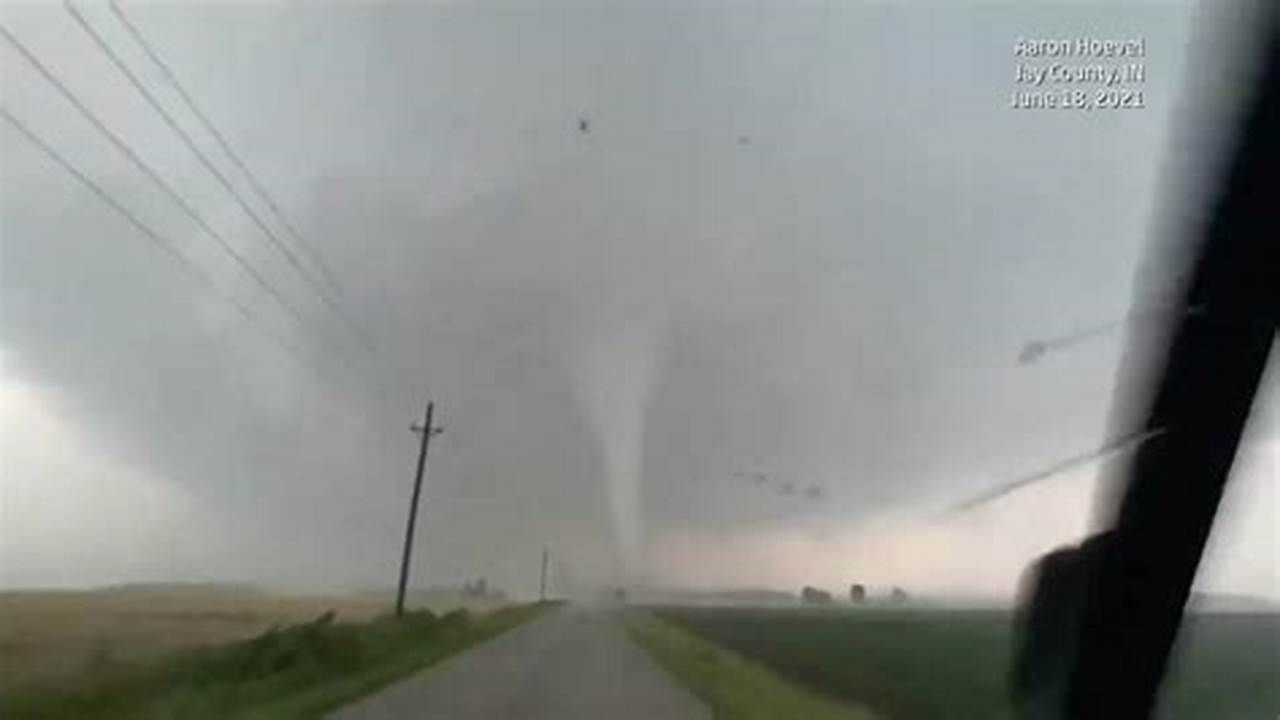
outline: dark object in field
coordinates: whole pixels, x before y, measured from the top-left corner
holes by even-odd
[[[578,128],[580,133],[585,134],[590,131],[590,120],[584,117],[579,119]]]
[[[829,592],[810,586],[805,586],[801,592],[801,599],[804,604],[813,605],[830,605],[833,601],[832,597]]]
[[[865,602],[866,598],[866,589],[864,585],[860,584],[853,584],[850,588],[850,599],[852,603],[861,604]]]
[[[1023,653],[1040,652],[1056,643],[1069,652],[1061,666],[1049,666],[1034,657],[1020,657],[1015,666],[1022,683],[1064,688],[1057,706],[1027,707],[1026,718],[1145,720],[1151,716],[1195,574],[1274,340],[1280,295],[1280,242],[1280,210],[1273,193],[1280,184],[1280,25],[1274,8],[1255,26],[1264,32],[1259,82],[1218,196],[1213,203],[1196,252],[1181,306],[1198,311],[1179,313],[1142,429],[1164,431],[1139,447],[1131,460],[1121,501],[1107,538],[1085,554],[1084,573],[1070,567],[1081,558],[1050,561],[1058,570],[1041,568],[1039,584],[1033,593]],[[1066,609],[1066,629],[1051,624],[1072,597],[1079,597],[1079,615]]]

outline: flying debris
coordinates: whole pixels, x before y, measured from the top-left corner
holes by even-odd
[[[752,482],[757,486],[762,486],[768,482],[768,475],[762,472],[735,472],[734,477]]]
[[[590,131],[590,120],[585,117],[581,117],[578,122],[578,128],[580,133],[585,134]]]
[[[1017,361],[1021,365],[1026,365],[1036,361],[1047,352],[1048,348],[1047,344],[1042,341],[1034,341],[1026,344],[1019,355]]]
[[[743,135],[737,138],[737,145],[749,145],[751,142],[751,137]]]
[[[790,497],[801,495],[809,500],[818,501],[825,499],[825,492],[822,486],[815,484],[803,486],[794,482],[778,480],[763,472],[738,471],[733,473],[733,477],[751,483],[757,487],[771,486],[779,496]]]

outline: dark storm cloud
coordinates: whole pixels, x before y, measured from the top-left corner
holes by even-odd
[[[551,544],[580,577],[617,574],[618,486],[605,477],[635,438],[639,539],[687,527],[840,526],[926,491],[956,493],[1097,444],[1110,395],[1115,339],[1030,371],[1015,365],[1025,341],[1126,313],[1134,264],[1154,207],[1154,175],[1181,51],[1183,14],[1165,8],[1104,12],[987,7],[975,12],[872,6],[845,9],[323,6],[138,7],[136,17],[342,278],[344,305],[378,347],[372,359],[310,298],[302,364],[278,352],[259,333],[193,289],[131,231],[6,130],[2,325],[7,374],[39,385],[60,413],[111,451],[189,491],[224,533],[246,537],[221,572],[315,584],[381,584],[391,578],[416,439],[407,431],[429,393],[445,427],[429,466],[419,571],[439,583],[483,574],[508,587],[528,588],[539,548]],[[1099,117],[1020,115],[1007,109],[1014,38],[1028,32],[1144,34],[1152,51],[1148,113]],[[128,91],[55,10],[13,18],[87,86],[102,78],[103,113],[149,139],[144,109],[108,99]],[[180,147],[147,146],[295,298],[307,291],[257,240],[246,220],[208,188]],[[823,500],[755,496],[732,475],[758,467],[799,488],[822,487]],[[149,190],[101,151],[94,167],[111,169],[109,188],[129,199]],[[288,320],[227,269],[218,272],[284,335]],[[156,201],[145,206],[191,249],[207,244]],[[41,92],[24,68],[10,67],[14,105]],[[44,100],[39,117],[70,111]],[[108,12],[90,13],[96,25],[112,28]]]

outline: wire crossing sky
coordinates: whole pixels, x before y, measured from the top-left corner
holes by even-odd
[[[178,250],[175,244],[160,235],[99,184],[95,182],[9,111],[6,107],[0,106],[0,112],[8,122],[33,144],[142,233],[182,267],[188,275],[235,309],[247,319],[259,325],[263,332],[285,350],[301,357],[297,348],[287,344],[270,331],[258,315],[234,298],[222,292],[216,281],[189,258]]]
[[[222,134],[186,90],[177,76],[132,22],[118,2],[111,0],[109,4],[110,10],[152,62],[157,66],[185,104],[231,161],[244,176],[254,191],[318,269],[330,288],[339,298],[342,294],[341,286],[324,260],[299,233],[261,182],[239,156]]]
[[[313,274],[304,267],[294,252],[287,247],[267,225],[258,213],[253,209],[230,181],[197,145],[191,137],[130,69],[76,8],[69,2],[65,2],[64,6],[80,28],[85,32],[147,102],[164,120],[166,125],[176,133],[192,153],[252,220],[255,225],[321,299],[368,350],[373,351],[368,341],[331,296],[329,291],[316,280]]]

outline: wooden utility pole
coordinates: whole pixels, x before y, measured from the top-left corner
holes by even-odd
[[[540,601],[546,601],[546,584],[549,551],[545,546],[542,551],[541,562],[540,585],[540,592],[539,597]]]
[[[442,432],[442,428],[433,426],[433,402],[429,401],[426,408],[424,420],[421,426],[411,424],[410,431],[422,434],[411,502],[409,510],[396,603],[396,615],[401,616],[404,611],[404,604],[409,574],[410,560],[422,482],[430,438]]]

